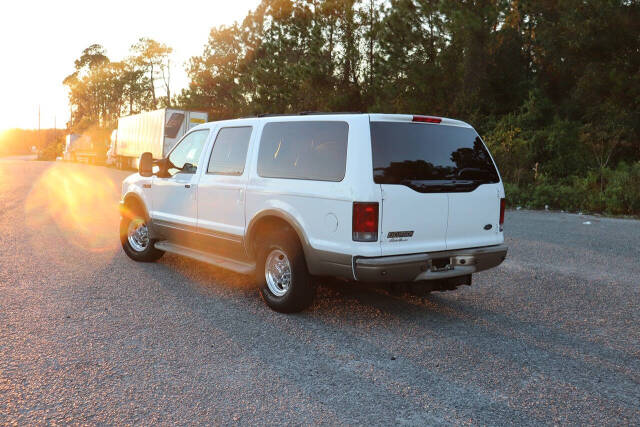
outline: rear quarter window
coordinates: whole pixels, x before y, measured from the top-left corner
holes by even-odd
[[[266,124],[261,136],[258,160],[258,173],[261,177],[299,179],[325,181],[341,181],[345,175],[348,133],[348,123],[339,121],[297,121],[293,122],[271,122]]]

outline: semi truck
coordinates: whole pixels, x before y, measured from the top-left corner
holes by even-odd
[[[178,141],[192,128],[209,120],[206,112],[199,112],[165,108],[157,110],[119,118],[117,129],[111,134],[111,144],[108,154],[107,162],[114,165],[120,169],[126,169],[137,168],[140,155],[145,152],[151,152],[154,159],[164,158]]]
[[[65,147],[63,153],[63,159],[67,161],[92,163],[102,163],[105,159],[106,144],[99,135],[75,134],[69,134],[66,136]]]

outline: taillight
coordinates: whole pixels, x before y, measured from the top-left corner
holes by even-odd
[[[438,117],[424,116],[418,115],[414,115],[412,121],[416,122],[435,123],[441,123],[442,119]]]
[[[374,242],[378,240],[378,229],[379,207],[378,202],[354,202],[353,205],[352,230],[352,235],[353,241],[368,242]]]
[[[499,229],[502,233],[504,227],[505,209],[505,198],[501,198],[500,201],[500,210],[499,225]]]

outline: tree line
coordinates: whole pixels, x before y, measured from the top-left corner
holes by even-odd
[[[155,109],[161,106],[169,106],[172,102],[170,87],[170,71],[169,60],[173,49],[150,38],[142,38],[130,48],[130,56],[121,61],[111,61],[101,45],[93,44],[86,48],[74,63],[74,71],[64,79],[63,84],[69,89],[69,103],[71,107],[71,114],[69,126],[73,131],[83,132],[89,129],[101,129],[108,130],[116,127],[118,117]]]
[[[468,121],[480,132],[495,157],[505,180],[509,202],[525,206],[600,211],[621,214],[640,214],[640,3],[634,0],[264,0],[239,23],[213,28],[201,55],[191,58],[186,67],[191,84],[173,98],[162,76],[171,52],[169,47],[145,38],[133,46],[131,59],[111,64],[99,46],[90,46],[76,62],[75,72],[64,81],[70,87],[73,122],[79,127],[84,121],[112,127],[116,116],[166,105],[208,111],[213,120],[261,114],[309,111],[349,111],[428,114],[452,117]],[[164,95],[159,98],[154,91],[159,85]]]

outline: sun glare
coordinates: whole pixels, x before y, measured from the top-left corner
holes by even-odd
[[[116,227],[118,219],[117,201],[118,197],[118,187],[100,168],[90,167],[81,167],[57,163],[46,171],[34,185],[25,205],[25,210],[27,225],[38,231],[47,223],[53,222],[66,241],[83,249],[94,252],[110,251],[117,247]]]

